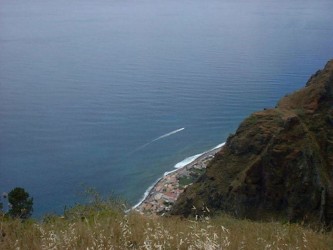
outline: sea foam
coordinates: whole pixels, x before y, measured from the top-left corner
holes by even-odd
[[[201,156],[213,150],[223,147],[225,144],[225,142],[224,142],[220,144],[219,144],[216,146],[202,153],[191,156],[186,158],[182,161],[174,165],[174,168],[176,168],[176,170],[181,168],[191,163]],[[171,172],[173,172],[172,170]]]
[[[225,144],[225,142],[224,142],[220,144],[219,144],[211,149],[199,154],[198,154],[188,157],[174,165],[174,170],[166,172],[163,175],[163,177],[158,178],[145,192],[141,200],[135,205],[131,208],[134,209],[136,208],[146,199],[150,192],[159,181],[165,176],[176,171],[181,168],[191,163],[201,156],[213,150],[223,147]],[[184,129],[185,128],[177,130],[176,130],[165,135],[176,133]]]

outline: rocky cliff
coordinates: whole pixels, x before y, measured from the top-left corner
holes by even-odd
[[[324,69],[317,72],[310,78],[305,87],[281,99],[275,108],[254,113],[242,122],[236,132],[228,138],[225,147],[216,155],[207,168],[206,173],[200,177],[198,181],[187,188],[174,205],[171,213],[187,216],[191,214],[199,214],[202,207],[208,207],[210,211],[224,211],[239,217],[264,220],[274,218],[289,221],[320,222],[328,224],[333,223],[333,59],[326,64]]]

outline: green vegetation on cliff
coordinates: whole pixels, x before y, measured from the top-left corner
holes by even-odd
[[[275,218],[284,221],[296,221],[330,225],[333,221],[333,60],[328,62],[324,69],[312,76],[304,88],[283,98],[278,104],[276,108],[262,111],[253,114],[242,122],[234,135],[229,136],[226,145],[214,158],[203,175],[180,196],[172,210],[172,214],[187,216],[193,214],[192,207],[207,207],[213,211],[224,211],[238,217],[263,220]]]

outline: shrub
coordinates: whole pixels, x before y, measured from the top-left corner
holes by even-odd
[[[8,212],[8,215],[14,218],[26,219],[30,217],[32,215],[33,209],[33,199],[23,188],[17,187],[8,193],[8,201],[10,205],[10,208]]]

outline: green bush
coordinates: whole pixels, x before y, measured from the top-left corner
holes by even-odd
[[[33,209],[33,199],[23,188],[17,187],[8,193],[8,201],[10,205],[10,208],[8,212],[8,215],[14,218],[26,219],[30,217],[32,215]]]

